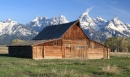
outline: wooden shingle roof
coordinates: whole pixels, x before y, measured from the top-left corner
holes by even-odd
[[[74,21],[69,23],[57,25],[47,26],[35,37],[34,36],[33,40],[40,40],[53,39],[61,38],[61,37],[73,24],[77,22],[78,21]]]

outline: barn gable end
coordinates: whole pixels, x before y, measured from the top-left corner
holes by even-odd
[[[87,39],[88,38],[84,32],[81,28],[79,24],[79,22],[77,22],[71,26],[64,34],[62,37],[64,39],[73,39],[71,40],[76,39]]]

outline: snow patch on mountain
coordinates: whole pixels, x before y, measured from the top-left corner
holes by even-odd
[[[70,22],[66,19],[66,17],[62,15],[59,17],[53,17],[49,19],[48,17],[42,17],[44,16],[37,17],[25,25],[29,26],[35,30],[39,32],[46,26],[53,25],[61,24]]]

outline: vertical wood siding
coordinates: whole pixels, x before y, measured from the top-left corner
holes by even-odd
[[[62,58],[62,52],[61,48],[63,47],[60,46],[44,46],[44,58]]]
[[[64,34],[63,38],[66,39],[73,39],[71,40],[76,39],[86,39],[87,37],[86,36],[80,27],[76,25],[74,25]]]

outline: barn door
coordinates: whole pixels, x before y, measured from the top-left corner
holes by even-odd
[[[71,56],[71,47],[66,47],[65,50],[65,58],[70,58]]]
[[[38,46],[37,49],[37,57],[38,59],[42,59],[43,57],[43,47],[42,46]]]

